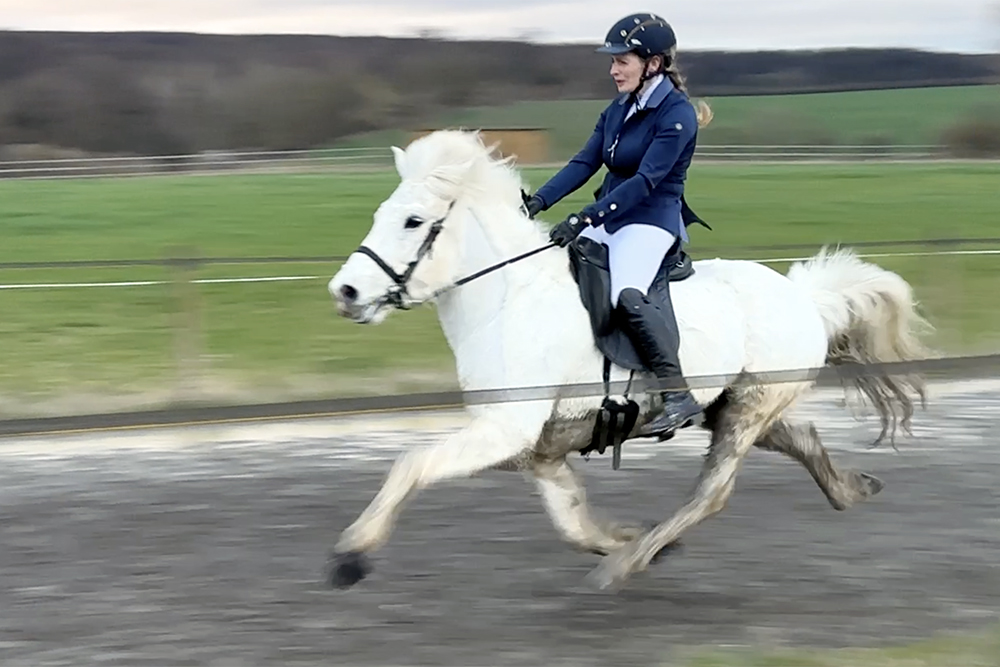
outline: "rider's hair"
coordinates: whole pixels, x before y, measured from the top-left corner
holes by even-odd
[[[662,55],[665,66],[664,72],[669,78],[675,87],[683,93],[688,94],[686,83],[686,79],[681,72],[677,63],[677,51],[676,46],[670,49],[668,53]],[[709,105],[703,100],[698,99],[696,106],[697,118],[699,127],[704,127],[708,125],[714,117],[714,113]]]

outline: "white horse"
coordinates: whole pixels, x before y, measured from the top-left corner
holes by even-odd
[[[802,372],[832,363],[910,361],[926,353],[916,333],[926,323],[916,312],[910,287],[900,276],[860,260],[848,252],[820,253],[810,261],[792,266],[787,277],[755,261],[707,260],[694,262],[695,275],[670,286],[680,333],[680,362],[687,378],[718,377],[717,383],[693,383],[693,395],[707,410],[703,427],[711,432],[711,442],[698,483],[689,501],[670,519],[648,530],[596,519],[587,507],[583,482],[566,457],[586,447],[604,394],[598,390],[586,396],[569,390],[575,384],[601,385],[603,362],[563,248],[545,249],[449,291],[460,278],[548,244],[547,230],[526,217],[521,207],[522,180],[507,161],[494,158],[475,132],[437,131],[393,152],[401,184],[379,207],[359,253],[352,254],[327,285],[340,315],[362,324],[379,324],[393,308],[413,302],[435,301],[443,332],[454,354],[463,391],[535,388],[530,398],[469,404],[470,423],[440,443],[401,454],[372,502],[336,543],[333,584],[343,587],[357,583],[371,568],[367,555],[385,543],[406,499],[433,483],[493,469],[523,471],[532,478],[561,537],[578,548],[605,556],[592,575],[598,587],[618,586],[630,575],[644,569],[686,530],[723,509],[732,491],[738,468],[751,447],[781,452],[801,462],[836,509],[843,509],[880,491],[882,482],[866,474],[835,467],[811,424],[791,424],[782,414],[815,384],[815,373]],[[884,373],[854,381],[879,410],[884,422],[901,408],[905,428],[913,409],[907,388],[923,396],[922,381],[913,377],[898,379]],[[656,395],[638,397],[640,425],[655,416]],[[614,367],[611,378],[616,385],[628,379],[627,369]],[[763,376],[786,373],[777,383]]]

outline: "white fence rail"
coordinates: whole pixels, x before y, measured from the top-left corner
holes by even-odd
[[[0,161],[0,178],[73,178],[91,176],[119,176],[188,173],[223,173],[233,171],[247,172],[318,171],[334,168],[371,167],[391,166],[392,162],[391,151],[381,148],[345,148],[335,149],[268,151],[212,152],[172,155],[79,157],[67,158]]]
[[[850,160],[903,159],[936,159],[948,157],[947,147],[938,145],[753,145],[722,145],[698,144],[697,157],[701,159],[710,158],[740,160],[763,160],[838,159]]]
[[[391,168],[392,156],[387,147],[262,151],[225,151],[175,155],[88,157],[0,161],[0,179],[67,178],[110,176],[141,176],[172,174],[316,172]],[[818,160],[822,161],[931,160],[949,158],[946,148],[936,145],[909,145],[887,146],[855,145],[717,145],[703,144],[698,147],[698,158],[704,160],[769,162]]]
[[[130,280],[90,282],[38,282],[0,283],[0,291],[96,288],[127,288],[157,286],[173,284],[172,280],[156,280],[132,279]],[[321,275],[284,275],[197,279],[191,278],[186,281],[191,284],[207,284],[218,285],[222,284],[239,285],[263,283],[287,283],[307,281],[330,280],[331,271]],[[906,252],[858,253],[859,258],[880,258],[947,256],[1000,256],[1000,248],[969,250]],[[783,256],[785,257],[752,258],[763,264],[774,264],[806,261],[812,256]]]

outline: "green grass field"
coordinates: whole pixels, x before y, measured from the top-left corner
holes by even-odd
[[[116,396],[125,402],[166,400],[178,377],[176,351],[178,326],[195,323],[205,385],[220,401],[253,395],[253,399],[403,391],[452,385],[453,365],[431,307],[396,314],[380,327],[360,327],[336,318],[324,286],[337,267],[323,263],[210,266],[197,271],[198,278],[313,274],[313,281],[195,286],[193,300],[171,285],[120,288],[0,290],[0,394],[7,397],[0,410],[10,412],[63,397]],[[66,181],[11,181],[0,183],[0,262],[93,259],[163,258],[183,247],[204,256],[345,255],[356,247],[369,226],[373,210],[396,186],[394,173],[358,175],[171,177]],[[998,236],[1000,165],[698,165],[690,172],[688,201],[716,230],[693,227],[690,251],[696,257],[716,256],[706,248],[801,242],[815,244],[855,241]],[[936,342],[945,352],[997,350],[1000,315],[995,294],[1000,284],[1000,256],[886,258],[875,260],[910,280],[939,332]],[[171,275],[161,267],[0,270],[0,284],[168,279]],[[592,182],[543,217],[554,222],[590,198]],[[552,171],[531,169],[524,176],[536,188]],[[733,250],[723,256],[748,257],[752,254]]]
[[[962,86],[950,87],[787,95],[706,98],[715,112],[715,119],[699,136],[703,144],[872,144],[939,144],[945,129],[955,123],[972,116],[1000,115],[1000,86]],[[493,127],[544,127],[550,130],[553,159],[563,159],[578,150],[593,129],[596,119],[609,100],[521,102],[505,106],[473,108],[443,114],[431,124],[438,126]],[[399,130],[352,137],[340,144],[355,146],[383,146],[407,141],[407,135]]]

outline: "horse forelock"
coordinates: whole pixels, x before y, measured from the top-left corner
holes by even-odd
[[[424,181],[435,191],[440,194],[449,189],[457,196],[468,195],[471,206],[481,202],[490,206],[501,205],[506,207],[509,214],[531,224],[537,232],[545,233],[541,227],[523,215],[521,208],[521,191],[524,185],[521,175],[513,163],[513,156],[499,157],[495,152],[495,146],[486,146],[479,131],[455,130],[440,130],[415,140],[406,150],[407,178]]]
[[[490,159],[489,149],[484,145],[478,132],[455,130],[439,130],[415,140],[405,149],[408,177],[422,179],[439,170],[462,165],[470,162]]]

